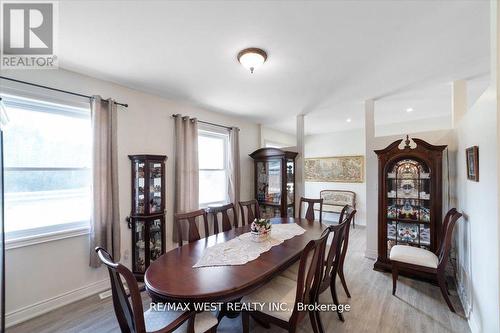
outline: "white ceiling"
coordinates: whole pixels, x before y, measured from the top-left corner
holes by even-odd
[[[319,133],[346,126],[359,127],[364,99],[375,98],[381,101],[402,98],[417,87],[417,96],[406,96],[410,104],[412,98],[429,100],[425,107],[415,107],[415,116],[432,115],[444,99],[442,90],[424,88],[449,84],[453,80],[483,75],[489,71],[489,1],[330,1],[310,2],[227,1],[181,2],[140,1],[66,1],[60,3],[59,58],[61,67],[167,97],[182,99],[213,110],[241,116],[287,132],[294,132],[296,114],[306,113],[306,133]],[[268,61],[252,75],[236,62],[236,54],[242,49],[251,46],[261,47],[269,53]],[[344,120],[349,117],[354,120],[348,124]],[[406,105],[408,101],[402,100],[399,105]]]

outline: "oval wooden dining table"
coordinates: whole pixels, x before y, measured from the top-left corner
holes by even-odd
[[[219,243],[225,242],[249,231],[249,225],[237,228],[202,239],[182,246],[167,252],[151,263],[145,274],[145,282],[146,288],[153,300],[159,302],[181,302],[185,303],[208,302],[226,302],[233,301],[253,291],[286,269],[299,259],[304,248],[309,241],[318,238],[326,227],[318,222],[311,222],[305,219],[291,218],[271,218],[272,224],[287,223],[296,223],[307,231],[303,234],[291,238],[263,253],[256,259],[243,265],[220,266],[195,268],[191,267],[202,257],[205,249]]]

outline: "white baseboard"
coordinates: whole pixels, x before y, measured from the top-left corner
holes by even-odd
[[[71,303],[93,295],[110,288],[110,284],[109,279],[104,279],[65,293],[59,295],[12,311],[6,314],[6,327],[10,327],[33,318]]]
[[[365,257],[372,260],[376,260],[378,256],[378,254],[376,250],[374,250],[366,249],[365,252]]]
[[[481,333],[481,327],[477,317],[476,316],[474,312],[471,312],[470,316],[468,320],[469,327],[471,331],[471,333]]]
[[[458,279],[454,278],[457,289],[457,293],[458,295],[463,308],[464,308],[465,315],[468,319],[469,318],[471,311],[470,303],[469,302],[468,297],[467,297],[465,288],[462,283]]]

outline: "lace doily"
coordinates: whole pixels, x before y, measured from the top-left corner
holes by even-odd
[[[270,237],[265,241],[259,243],[252,240],[250,232],[241,235],[224,243],[217,244],[206,249],[201,257],[193,267],[194,268],[213,266],[238,265],[242,265],[259,257],[261,253],[267,252],[274,246],[278,245],[295,236],[303,234],[306,230],[294,223],[288,224],[273,224]]]

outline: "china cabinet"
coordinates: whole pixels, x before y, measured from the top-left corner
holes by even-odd
[[[378,157],[379,182],[378,215],[378,257],[374,267],[378,270],[390,270],[391,266],[389,258],[391,248],[396,244],[420,247],[434,252],[439,246],[440,227],[442,219],[442,160],[443,150],[447,147],[432,145],[420,139],[413,138],[411,142],[407,135],[405,142],[397,140],[384,149],[374,151]]]
[[[249,155],[254,159],[255,171],[255,180],[254,184],[255,188],[255,197],[259,204],[262,218],[281,217],[295,217],[295,159],[298,153],[274,148],[261,148]]]
[[[165,164],[166,156],[162,155],[129,155],[132,166],[132,207],[130,216],[127,219],[129,227],[132,231],[132,270],[135,276],[142,281],[145,272],[150,263],[156,259],[165,252]]]

